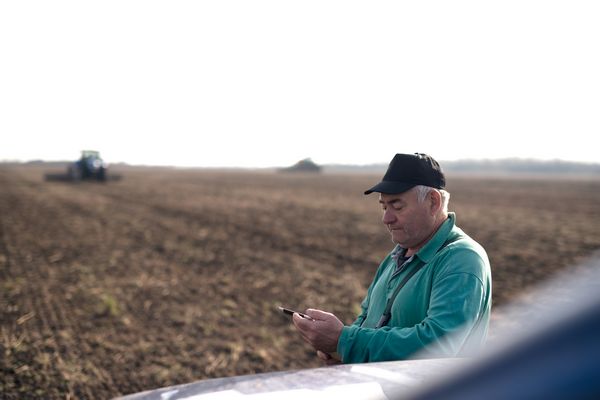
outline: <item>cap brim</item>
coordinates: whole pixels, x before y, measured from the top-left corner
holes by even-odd
[[[387,194],[395,194],[402,193],[416,186],[416,184],[412,183],[401,182],[393,181],[382,181],[377,184],[370,189],[365,191],[364,194],[367,195],[375,192]]]

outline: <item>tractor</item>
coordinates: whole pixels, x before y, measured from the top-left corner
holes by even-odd
[[[107,177],[107,164],[101,159],[99,151],[86,150],[81,151],[81,158],[68,166],[68,176],[72,181],[87,180],[94,179],[100,181],[105,181]]]

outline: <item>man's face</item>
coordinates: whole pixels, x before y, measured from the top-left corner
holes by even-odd
[[[383,212],[382,222],[384,223],[390,232],[392,241],[404,248],[410,249],[422,245],[424,241],[430,237],[434,229],[435,219],[431,210],[431,206],[430,193],[423,202],[419,203],[417,199],[417,191],[413,188],[403,193],[397,194],[385,194],[381,193],[379,199]]]

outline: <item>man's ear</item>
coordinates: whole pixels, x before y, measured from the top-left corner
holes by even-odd
[[[433,216],[434,215],[438,212],[442,205],[442,197],[440,192],[436,190],[430,190],[429,194],[430,202],[431,200],[430,209],[430,210]]]

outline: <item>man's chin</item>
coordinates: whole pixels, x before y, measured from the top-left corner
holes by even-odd
[[[391,235],[391,240],[394,244],[399,245],[399,246],[404,248],[403,241],[400,239],[394,237],[394,235]]]

